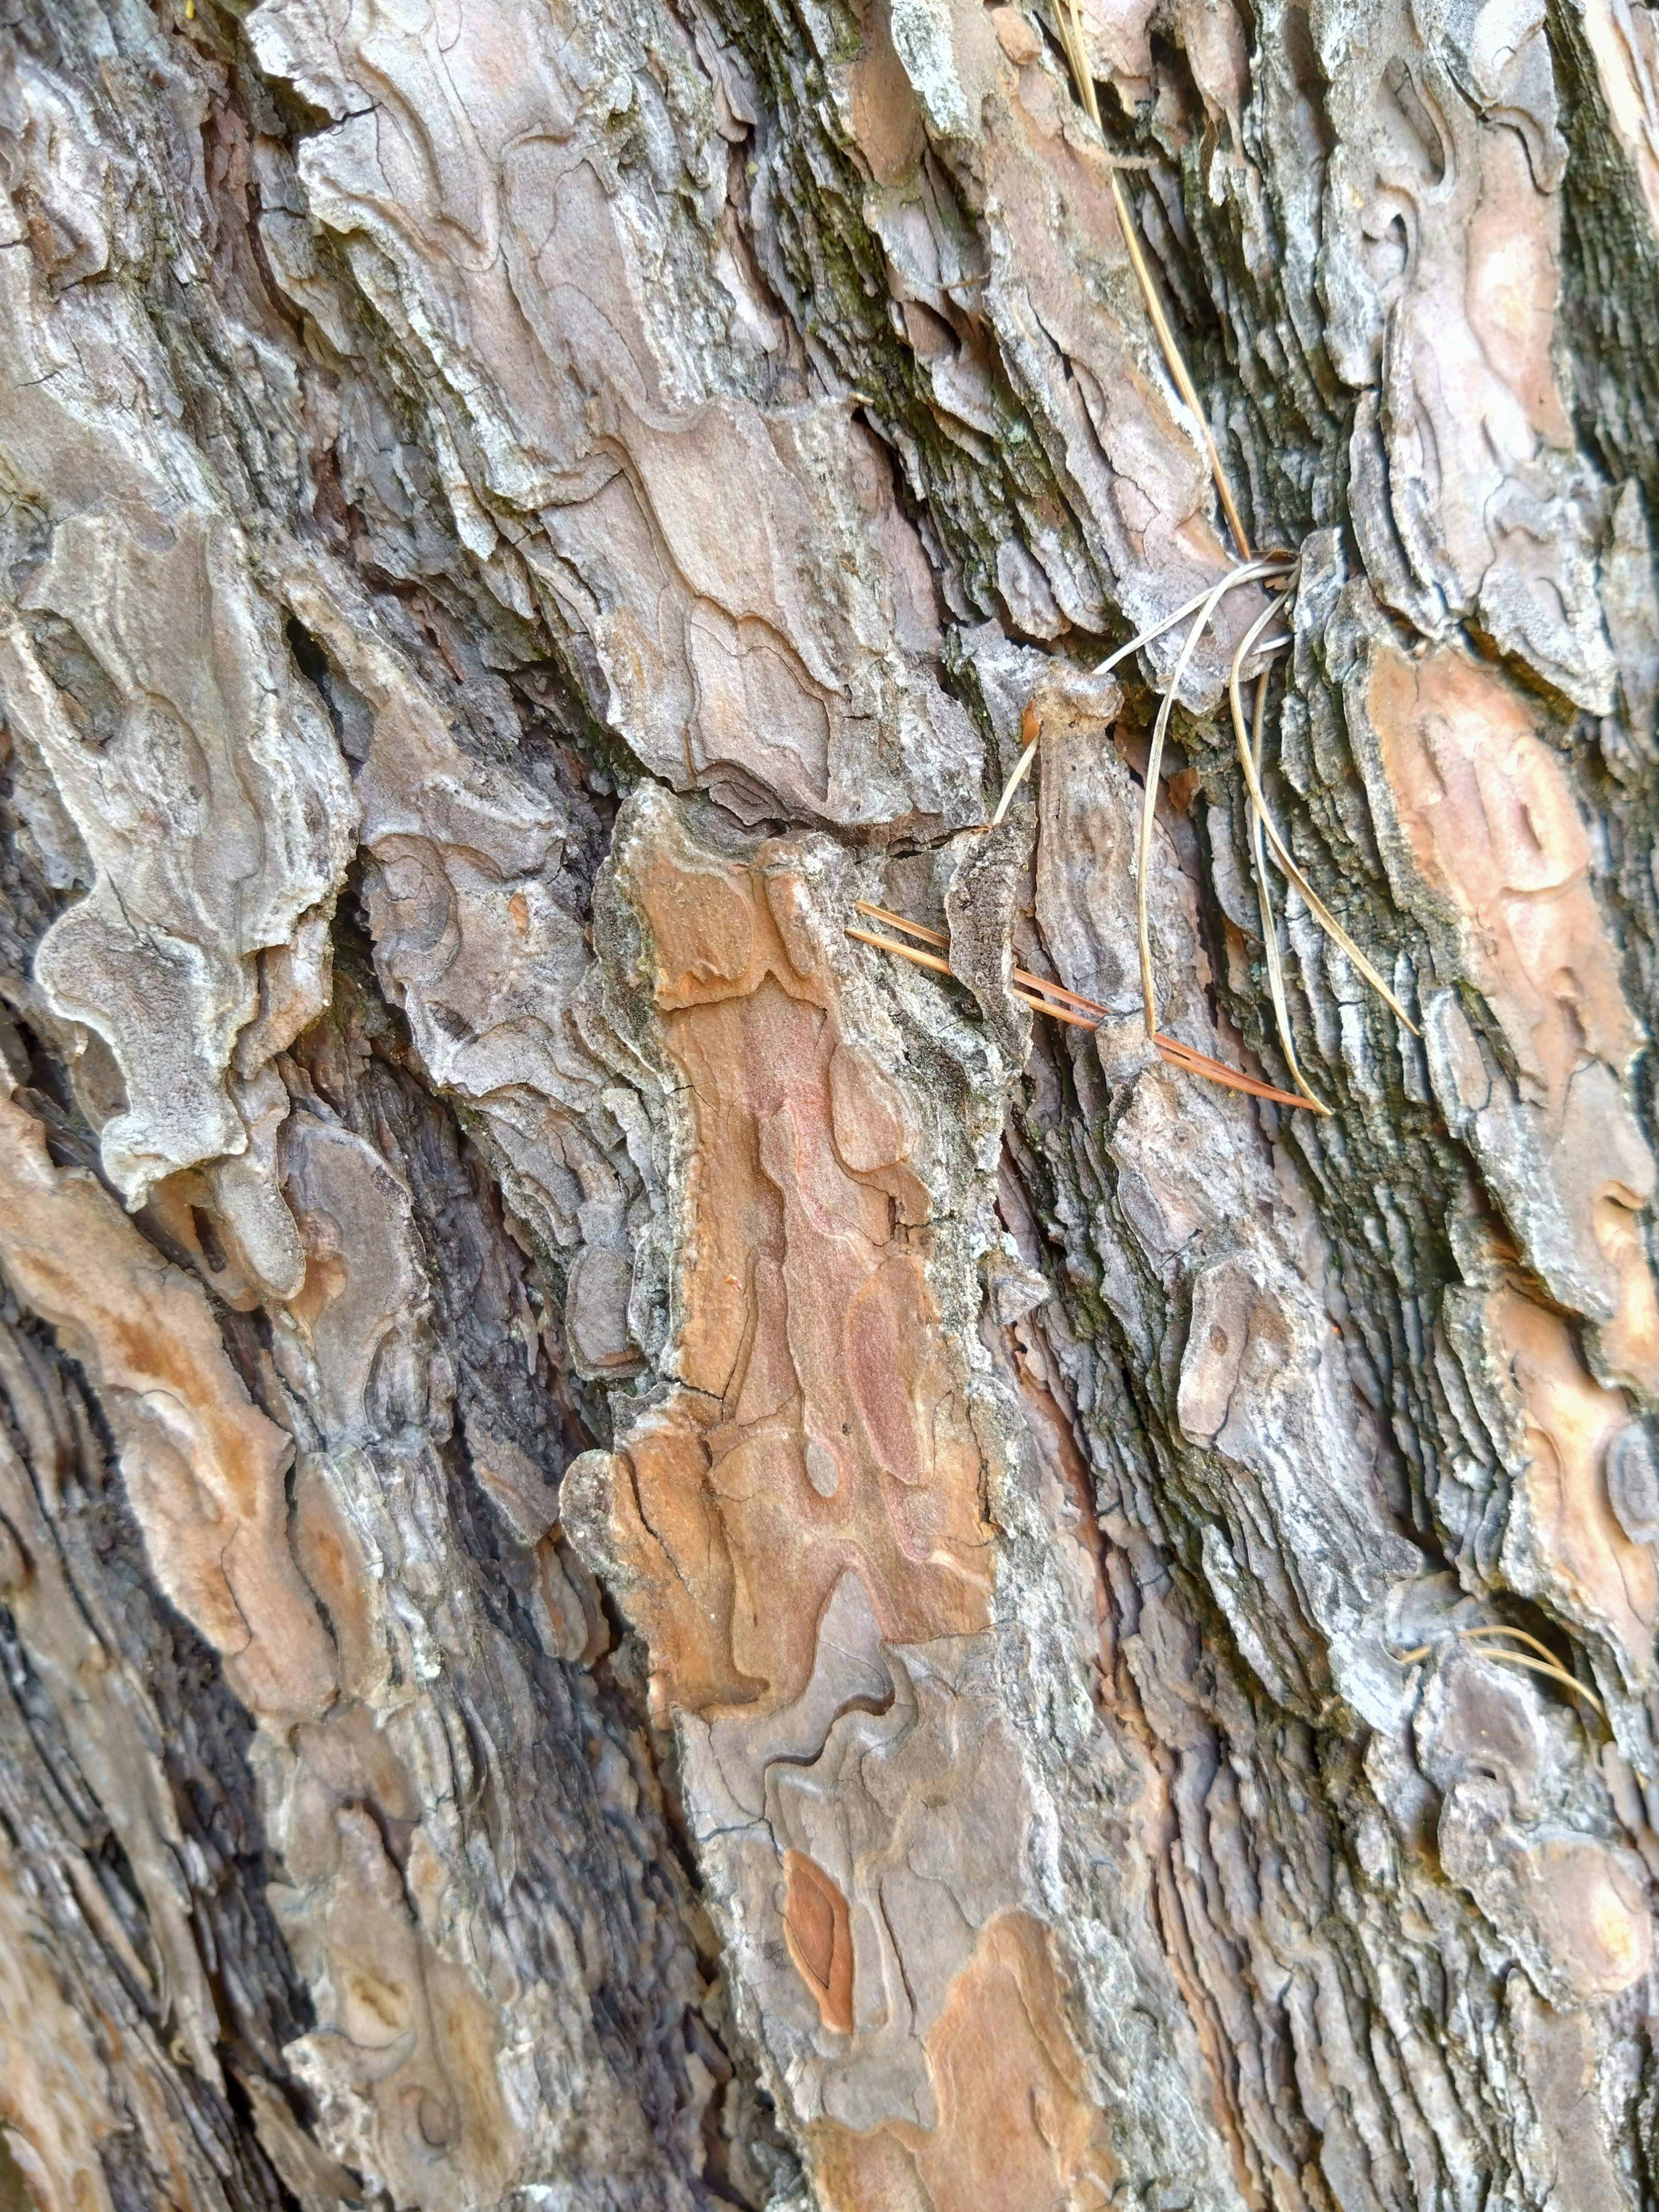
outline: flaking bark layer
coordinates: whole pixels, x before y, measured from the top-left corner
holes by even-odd
[[[1659,422],[1659,32],[1638,0],[1084,0],[1074,29],[1104,124],[1091,125],[1045,0],[617,0],[582,10],[522,0],[51,0],[0,32],[0,2192],[46,2212],[320,2207],[915,2212],[1644,2209],[1659,2188],[1654,1883],[1659,1877],[1659,1308],[1652,1263]],[[1224,690],[1267,585],[1231,591],[1182,677],[1143,885],[1136,877],[1150,729],[1184,625],[1101,667],[1234,565],[1202,429],[1173,386],[1114,204],[1116,173],[1255,545],[1299,556],[1268,708],[1267,792],[1300,870],[1410,1013],[1404,1026],[1275,878],[1295,1051],[1328,1119],[1227,1091],[1161,1057],[1146,1034],[1135,908],[1142,889],[1165,1036],[1282,1089],[1245,793]],[[934,933],[948,975],[847,937],[861,902]],[[1031,1012],[1033,976],[1106,1009],[1092,1030]],[[1006,823],[985,830],[1032,715],[1036,764]]]

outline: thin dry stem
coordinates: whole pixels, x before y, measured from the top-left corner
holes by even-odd
[[[845,933],[852,939],[883,950],[952,980],[956,980],[947,961],[875,933],[848,926]]]
[[[1553,1664],[1559,1664],[1555,1656],[1541,1640],[1529,1632],[1505,1624],[1488,1624],[1456,1629],[1455,1632],[1460,1638],[1467,1640],[1496,1637],[1507,1637],[1525,1643],[1541,1657]]]
[[[872,933],[848,927],[845,933],[850,938],[907,960],[933,973],[957,981],[946,960]],[[1097,1018],[1073,1012],[1063,1006],[1051,1005],[1022,990],[1013,990],[1011,994],[1016,1000],[1059,1021],[1092,1030],[1099,1025]],[[914,928],[918,935],[922,933],[919,927],[901,922],[897,926]],[[928,936],[937,938],[938,933],[927,932]],[[1032,977],[1031,981],[1041,983],[1042,979]]]
[[[1267,672],[1259,674],[1251,727],[1247,730],[1240,686],[1243,665],[1253,654],[1276,653],[1292,642],[1287,635],[1261,635],[1284,607],[1276,600],[1252,622],[1235,652],[1229,674],[1229,701],[1249,795],[1251,850],[1270,988],[1280,1043],[1299,1096],[1294,1102],[1328,1117],[1333,1111],[1307,1082],[1297,1055],[1267,870],[1266,847],[1270,842],[1279,867],[1301,894],[1316,921],[1413,1035],[1419,1034],[1396,996],[1310,884],[1289,852],[1265,801],[1261,785]],[[1136,637],[1103,664],[1103,672],[1190,614],[1194,618],[1162,696],[1149,750],[1137,852],[1137,935],[1146,1035],[1162,1049],[1151,947],[1150,873],[1164,746],[1179,687],[1197,645],[1225,593],[1244,583],[1271,579],[1293,589],[1297,574],[1296,556],[1278,550],[1237,567],[1182,609]],[[1034,707],[1028,705],[1024,717],[1025,746],[991,819],[1000,823],[1035,755],[1038,730]],[[1020,970],[1016,979],[1040,990],[1052,988]],[[921,932],[894,917],[885,917],[917,935]],[[1287,1097],[1266,1085],[1261,1094]]]
[[[1252,560],[1252,549],[1195,387],[1159,296],[1115,167],[1109,161],[1108,173],[1121,234],[1150,319],[1177,390],[1200,430],[1213,483],[1241,562]],[[1059,0],[1056,13],[1060,35],[1079,95],[1096,131],[1103,137],[1097,93],[1086,56],[1079,0]]]
[[[1541,1658],[1497,1647],[1488,1648],[1486,1656],[1522,1667],[1552,1679],[1589,1703],[1607,1721],[1606,1709],[1598,1694],[1561,1667],[1540,1640],[1526,1632],[1500,1623],[1457,1629],[1455,1633],[1461,1639],[1507,1638],[1528,1644]],[[1431,1644],[1392,1654],[1401,1665],[1414,1664],[1431,1657],[1435,1648]]]
[[[1296,884],[1317,921],[1413,1035],[1419,1034],[1400,1002],[1310,886],[1291,858],[1261,797],[1260,777],[1266,674],[1258,680],[1254,748],[1247,737],[1238,689],[1241,666],[1252,648],[1282,649],[1285,638],[1261,642],[1261,632],[1277,610],[1270,608],[1249,629],[1234,657],[1229,687],[1236,731],[1250,796],[1251,845],[1270,986],[1281,1045],[1302,1101],[1324,1115],[1332,1111],[1309,1085],[1296,1055],[1266,865],[1264,836],[1288,879]],[[1239,556],[1240,567],[1227,581],[1241,580],[1254,563],[1250,544],[1191,375],[1167,317],[1116,172],[1109,161],[1109,179],[1127,252],[1171,376],[1200,430],[1213,483]],[[1219,592],[1206,596],[1124,648],[1131,652],[1197,607],[1199,611],[1159,709],[1146,781],[1139,849],[1137,900],[1140,966],[1147,1034],[1156,1039],[1156,995],[1151,961],[1148,879],[1158,775],[1164,739],[1181,676],[1218,599]],[[1056,19],[1078,95],[1098,133],[1102,128],[1097,94],[1088,63],[1079,0],[1057,0]],[[992,818],[1000,823],[1032,761],[1036,732],[1031,732]]]
[[[1304,1109],[1310,1102],[1227,1066],[1160,1032],[1152,1041],[1164,1062],[1242,1092],[1292,1109]]]
[[[869,902],[860,900],[854,902],[856,910],[931,945],[942,947],[948,945],[948,936],[929,926],[920,924]]]
[[[1111,1018],[1109,1010],[1082,994],[1017,966],[1011,970],[1015,982],[1058,998],[1094,1016],[1097,1021]],[[859,901],[854,902],[857,910],[932,945],[943,947],[948,945],[948,938],[939,931],[915,922],[866,902]]]
[[[1098,1021],[1060,1005],[1054,1004],[1020,990],[1012,990],[1011,994],[1016,1000],[1065,1024],[1079,1027],[1092,1032],[1098,1028]]]

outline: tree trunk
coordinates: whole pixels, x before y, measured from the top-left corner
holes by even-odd
[[[0,2207],[844,2212],[1304,2212],[1658,2205],[1659,1310],[1650,1265],[1659,647],[1659,10],[1621,0],[24,0],[6,27],[0,250]]]

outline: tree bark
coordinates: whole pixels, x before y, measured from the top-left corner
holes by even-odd
[[[0,2205],[64,2212],[769,2207],[775,2212],[1638,2210],[1659,2202],[1654,1883],[1659,1877],[1659,1322],[1651,1252],[1659,459],[1659,9],[1622,0],[25,0],[6,23],[0,252]],[[1270,665],[1256,771],[1227,678]],[[1036,765],[998,825],[985,826],[1033,730]]]

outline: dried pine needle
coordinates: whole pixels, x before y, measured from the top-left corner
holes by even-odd
[[[1243,666],[1253,653],[1273,655],[1290,646],[1290,637],[1261,634],[1285,610],[1286,597],[1278,597],[1249,627],[1233,655],[1229,680],[1230,703],[1248,792],[1252,859],[1276,1026],[1297,1096],[1242,1074],[1159,1033],[1151,949],[1149,881],[1163,749],[1181,680],[1223,597],[1247,583],[1262,581],[1285,596],[1295,590],[1300,556],[1279,549],[1255,556],[1189,371],[1166,314],[1110,155],[1108,178],[1126,250],[1171,378],[1201,434],[1212,480],[1236,549],[1237,562],[1218,581],[1114,652],[1095,672],[1103,674],[1190,617],[1191,623],[1158,704],[1145,782],[1136,872],[1138,941],[1146,1035],[1165,1062],[1249,1094],[1329,1115],[1332,1111],[1307,1083],[1296,1054],[1266,861],[1267,845],[1320,926],[1413,1035],[1419,1034],[1396,997],[1316,893],[1290,855],[1262,795],[1261,777],[1267,670],[1258,674],[1252,729],[1247,730],[1240,687]],[[1107,1010],[1024,970],[1014,969],[1015,998],[1061,1021],[1091,1028],[1107,1017]],[[1079,97],[1098,134],[1102,130],[1097,96],[1087,59],[1079,0],[1055,0],[1059,31]],[[986,827],[1000,824],[1035,760],[1041,727],[1034,702],[1022,715],[1022,750]],[[851,927],[847,934],[943,975],[951,975],[948,962],[892,940]],[[860,910],[930,945],[946,945],[942,934],[859,901]],[[1544,1663],[1507,1655],[1547,1672]]]
[[[850,939],[884,951],[910,961],[915,964],[951,978],[953,972],[945,960],[908,945],[902,945],[878,934],[848,926],[845,933]]]
[[[1288,851],[1264,798],[1247,727],[1240,688],[1242,669],[1261,630],[1279,610],[1270,606],[1245,635],[1236,650],[1230,673],[1229,695],[1238,755],[1253,809],[1283,874],[1296,886],[1316,921],[1413,1036],[1420,1034],[1396,996],[1314,890]]]
[[[1012,971],[1014,981],[1031,989],[1047,993],[1094,1016],[1096,1022],[1109,1018],[1109,1010],[1090,999],[1024,969],[1015,968]],[[857,910],[932,945],[942,947],[948,945],[948,938],[943,933],[866,902],[855,902]]]
[[[1108,173],[1121,232],[1147,313],[1176,389],[1200,430],[1215,489],[1241,562],[1252,560],[1251,547],[1194,386],[1157,289],[1115,167],[1109,167]],[[1056,15],[1060,37],[1079,99],[1097,132],[1103,136],[1097,93],[1086,56],[1079,0],[1057,0]]]
[[[1526,1644],[1532,1650],[1554,1666],[1559,1663],[1547,1646],[1530,1632],[1504,1624],[1489,1624],[1458,1629],[1455,1632],[1461,1639],[1469,1640],[1498,1637],[1506,1637]]]
[[[945,960],[889,939],[848,926],[844,933],[851,939],[884,951],[952,980],[957,980]],[[1051,1004],[1017,988],[1010,994],[1018,1000],[1059,1021],[1092,1030],[1098,1025],[1097,1018],[1074,1012],[1066,1006]],[[920,934],[917,926],[900,922],[899,927],[914,928]],[[938,933],[928,932],[928,936],[936,937]]]
[[[1483,1655],[1491,1659],[1513,1664],[1552,1680],[1589,1703],[1606,1723],[1607,1717],[1604,1704],[1595,1692],[1562,1668],[1541,1641],[1527,1632],[1500,1623],[1458,1629],[1455,1632],[1461,1640],[1503,1638],[1526,1644],[1538,1656],[1489,1644]],[[1431,1656],[1435,1647],[1431,1644],[1393,1654],[1401,1665],[1416,1664]]]
[[[1092,1030],[1111,1017],[1106,1007],[1030,971],[1016,968],[1012,971],[1015,983],[1027,988],[1013,989],[1011,994],[1018,1001],[1061,1023]],[[1294,1109],[1309,1102],[1224,1065],[1176,1040],[1159,1034],[1152,1040],[1161,1058],[1171,1065],[1245,1094]],[[845,932],[849,938],[909,961],[933,973],[953,976],[945,959],[873,933],[849,926]],[[933,945],[949,945],[945,934],[860,900],[857,910]]]
[[[1400,1000],[1317,894],[1291,855],[1265,799],[1261,781],[1267,670],[1259,673],[1251,727],[1247,725],[1241,690],[1243,666],[1252,654],[1278,653],[1292,641],[1285,635],[1261,635],[1285,610],[1282,595],[1263,610],[1240,640],[1230,668],[1228,692],[1238,751],[1247,786],[1252,857],[1271,994],[1280,1042],[1299,1096],[1295,1102],[1328,1116],[1332,1110],[1306,1081],[1296,1052],[1267,868],[1267,844],[1280,870],[1299,891],[1316,921],[1413,1036],[1419,1034]],[[1194,651],[1223,598],[1235,587],[1257,581],[1291,592],[1299,574],[1295,556],[1276,551],[1235,567],[1202,594],[1138,636],[1102,664],[1103,672],[1189,615],[1194,617],[1159,702],[1145,778],[1136,873],[1138,940],[1146,1034],[1163,1050],[1157,1019],[1157,995],[1152,961],[1149,886],[1157,803],[1164,743],[1178,689]],[[991,818],[1000,823],[1035,757],[1039,728],[1034,704],[1028,704],[1023,720],[1024,749]],[[1286,1097],[1267,1085],[1259,1095]],[[1041,988],[1041,979],[1020,977]]]
[[[1525,1644],[1541,1657],[1531,1660],[1522,1654],[1494,1648],[1488,1650],[1487,1656],[1504,1659],[1551,1676],[1588,1700],[1606,1720],[1605,1707],[1597,1694],[1561,1667],[1543,1643],[1528,1632],[1500,1624],[1459,1630],[1459,1637],[1467,1639],[1504,1636]]]
[[[1035,758],[1040,726],[1034,703],[1028,703],[1022,716],[1023,750],[1006,785],[987,827],[995,827],[1004,820],[1010,804]]]
[[[1253,564],[1250,544],[1188,367],[1166,316],[1115,167],[1108,171],[1120,227],[1143,300],[1173,380],[1201,431],[1212,478],[1237,552],[1239,563],[1226,583],[1243,581]],[[1331,1111],[1304,1079],[1295,1052],[1262,851],[1264,825],[1279,855],[1283,843],[1261,805],[1259,773],[1252,780],[1250,811],[1253,855],[1276,1021],[1287,1065],[1304,1102],[1322,1115]],[[1143,812],[1137,897],[1143,990],[1149,1035],[1157,1035],[1155,994],[1151,969],[1146,883],[1163,736],[1181,674],[1218,601],[1208,596],[1182,611],[1200,611],[1160,709]],[[1097,95],[1087,58],[1079,0],[1057,0],[1057,19],[1063,46],[1079,99],[1097,131],[1102,130]],[[1232,688],[1237,722],[1237,679],[1243,661],[1278,608],[1270,608],[1249,633],[1234,659]],[[1410,1028],[1409,1018],[1360,955],[1355,963]],[[1012,791],[1030,765],[1030,743],[994,817],[1000,820]],[[1334,933],[1338,925],[1310,898],[1310,911]],[[1270,556],[1291,571],[1285,581],[1293,582],[1294,559],[1287,554]],[[1258,685],[1258,728],[1265,700],[1265,673]],[[1279,649],[1283,641],[1274,639],[1267,649]]]
[[[1248,806],[1252,860],[1270,989],[1281,1048],[1296,1088],[1316,1111],[1328,1116],[1332,1110],[1315,1092],[1302,1073],[1295,1048],[1267,867],[1261,818],[1253,802]],[[1266,703],[1270,672],[1265,668],[1257,678],[1252,732],[1253,759],[1259,780],[1261,767]]]
[[[1073,1011],[1064,1006],[1041,1000],[1024,991],[1015,990],[1010,994],[1018,1001],[1061,1023],[1093,1031],[1099,1024],[1093,1018]]]
[[[1310,1102],[1227,1066],[1158,1032],[1152,1041],[1162,1058],[1168,1063],[1232,1089],[1293,1109],[1305,1107]]]
[[[860,900],[854,902],[856,910],[872,918],[884,922],[927,944],[940,947],[948,946],[948,936],[929,927],[915,922],[871,902]]]
[[[1553,1662],[1541,1661],[1526,1654],[1493,1646],[1487,1649],[1486,1656],[1529,1670],[1555,1680],[1592,1705],[1605,1722],[1607,1718],[1605,1707],[1596,1694]]]
[[[1159,621],[1144,629],[1109,655],[1091,672],[1097,676],[1110,672],[1121,662],[1205,607],[1216,588],[1210,586]],[[988,826],[1000,825],[1034,760],[1040,729],[1034,705],[1028,704],[1022,717],[1023,750],[1000,796]],[[1224,590],[1255,578],[1255,563],[1246,574],[1242,567],[1231,570],[1223,580]],[[1263,562],[1274,571],[1291,563],[1293,557],[1286,553],[1263,556]]]
[[[1164,739],[1180,684],[1197,644],[1223,597],[1235,586],[1276,574],[1282,564],[1275,556],[1261,561],[1242,564],[1219,580],[1202,599],[1162,697],[1155,722],[1146,776],[1137,866],[1137,925],[1146,1032],[1150,1038],[1158,1035],[1156,995],[1151,955],[1149,881],[1157,798]],[[1263,626],[1280,611],[1273,603],[1247,635],[1253,644]]]

